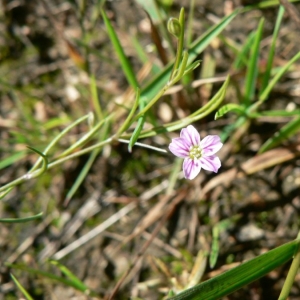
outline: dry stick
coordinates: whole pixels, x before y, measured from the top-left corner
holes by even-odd
[[[120,219],[126,215],[136,207],[136,203],[130,203],[117,212],[102,223],[83,236],[82,236],[78,239],[59,251],[53,256],[53,259],[58,260],[62,259],[64,257],[81,246],[94,238],[113,224],[120,220]]]
[[[151,238],[147,241],[145,243],[141,249],[137,254],[134,259],[133,262],[126,272],[123,275],[117,283],[114,289],[108,299],[108,300],[112,300],[124,281],[129,274],[137,263],[142,259],[148,247],[149,247],[156,236],[160,231],[163,226],[172,213],[175,206],[181,202],[184,198],[186,194],[186,190],[182,190],[173,200],[168,206],[165,214],[157,225],[153,232],[152,233]]]
[[[291,3],[286,0],[280,0],[280,2],[285,8],[287,12],[297,25],[299,28],[300,30],[300,15],[296,7]]]

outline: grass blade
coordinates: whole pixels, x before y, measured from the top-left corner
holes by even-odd
[[[137,125],[130,139],[128,147],[128,151],[131,153],[132,152],[132,148],[138,139],[141,131],[142,131],[145,120],[146,115],[144,113],[138,120]],[[144,99],[140,99],[139,104],[140,111],[141,111],[145,108],[145,104],[143,100]]]
[[[31,274],[48,278],[55,281],[74,288],[80,291],[88,294],[92,296],[97,294],[93,292],[86,286],[79,283],[72,280],[64,278],[65,277],[58,276],[52,273],[31,268],[24,265],[18,264],[13,264],[7,263],[6,265],[11,268],[25,271]]]
[[[22,151],[15,153],[4,159],[0,162],[0,170],[11,165],[17,161],[25,157],[27,153],[27,151]]]
[[[265,275],[271,271],[285,263],[293,257],[299,246],[300,240],[296,240],[285,244],[259,256],[236,267],[220,275],[206,281],[175,296],[168,300],[215,300],[225,296],[254,281]]]
[[[128,82],[134,89],[135,90],[139,85],[135,76],[135,74],[127,57],[125,54],[121,44],[116,33],[107,16],[104,10],[102,10],[102,16],[109,35],[111,41],[115,49],[117,55],[121,64],[122,69],[125,75]]]
[[[261,41],[264,22],[264,19],[261,19],[257,29],[253,45],[251,50],[249,62],[247,70],[245,85],[245,89],[244,102],[246,106],[249,106],[250,102],[253,100],[255,91],[257,75],[258,75],[258,65],[259,53],[260,41]]]
[[[259,99],[259,102],[256,102],[260,104],[266,100],[269,94],[274,87],[275,85],[287,70],[290,68],[293,63],[299,59],[300,59],[300,52],[298,52],[287,64],[280,69],[280,70],[274,77],[265,89],[261,95]]]
[[[248,59],[248,54],[251,47],[252,44],[253,46],[253,41],[255,37],[255,33],[253,32],[251,32],[248,36],[242,48],[236,56],[236,58],[233,64],[234,69],[238,70],[247,65]]]
[[[14,276],[13,274],[10,274],[11,277],[14,282],[18,288],[20,290],[27,300],[33,300],[33,299],[30,295],[26,290]]]
[[[266,70],[264,73],[262,87],[261,86],[261,91],[262,93],[267,86],[268,85],[271,73],[273,62],[275,51],[276,43],[280,27],[280,26],[284,13],[285,10],[283,6],[280,6],[279,9],[277,18],[273,34],[271,46],[268,57],[267,65]]]
[[[68,268],[57,261],[51,260],[50,263],[58,267],[63,274],[69,279],[78,287],[80,287],[80,290],[87,290],[88,288],[80,279],[71,272]]]
[[[275,135],[266,141],[261,147],[258,153],[262,153],[273,148],[287,139],[291,136],[297,133],[300,129],[300,117],[298,117],[291,121],[280,129],[279,131],[275,133]]]

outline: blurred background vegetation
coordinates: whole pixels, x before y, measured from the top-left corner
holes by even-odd
[[[115,299],[162,299],[171,288],[176,292],[221,273],[240,263],[296,238],[299,229],[300,143],[300,108],[299,19],[288,10],[279,9],[279,1],[199,0],[184,1],[96,0],[42,1],[2,0],[0,7],[0,182],[3,186],[31,171],[40,155],[26,146],[46,154],[49,163],[58,161],[42,174],[15,186],[8,192],[1,190],[0,217],[3,221],[14,218],[24,218],[43,213],[42,217],[23,223],[0,222],[0,299],[20,299],[22,293],[12,278],[11,273],[34,299],[107,299],[127,270],[131,270],[114,295]],[[186,119],[206,104],[219,91],[228,74],[230,79],[223,105],[215,120],[215,111],[193,123],[203,137],[208,134],[219,134],[224,142],[220,155],[222,167],[217,175],[202,171],[194,181],[184,180],[180,172],[181,162],[171,155],[135,146],[130,154],[127,145],[114,141],[77,156],[76,152],[105,140],[118,131],[132,107],[135,91],[125,73],[103,19],[104,11],[118,38],[142,91],[175,60],[177,41],[166,29],[169,17],[178,17],[181,7],[186,11],[185,48],[190,48],[202,35],[210,41],[194,55],[202,64],[170,89],[148,112],[145,122],[143,143],[167,150],[170,140],[179,134],[163,131],[147,136],[147,129]],[[288,270],[288,265],[283,265],[263,278],[223,299],[277,299]],[[229,16],[234,16],[215,37],[205,33]],[[298,276],[289,299],[298,299],[300,292]],[[69,130],[45,153],[45,149],[71,124]],[[79,145],[71,147],[98,125],[97,130]],[[135,127],[135,122],[122,137],[128,139]],[[60,158],[73,154],[69,160],[59,162]],[[299,11],[300,5],[295,3],[292,11]]]

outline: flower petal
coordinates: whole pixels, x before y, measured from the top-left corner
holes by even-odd
[[[202,152],[204,156],[210,156],[214,154],[219,151],[222,147],[223,145],[220,140],[220,137],[216,135],[209,135],[207,136],[201,140],[200,145],[202,149]]]
[[[180,135],[181,138],[185,139],[189,146],[193,146],[201,144],[200,143],[200,136],[197,130],[191,125],[190,125],[186,128],[182,129]]]
[[[174,138],[170,144],[169,145],[169,149],[174,155],[179,157],[184,158],[188,157],[189,153],[189,148],[187,145],[185,140],[181,138]]]
[[[213,156],[208,156],[202,157],[200,158],[201,166],[203,169],[217,173],[219,168],[221,167],[221,162],[219,158],[215,155],[211,155]]]
[[[185,158],[183,164],[183,169],[184,177],[191,180],[195,178],[199,173],[201,169],[201,165],[199,160],[193,160],[189,158]]]

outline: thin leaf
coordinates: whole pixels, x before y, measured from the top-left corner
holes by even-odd
[[[282,110],[276,110],[264,111],[251,114],[250,113],[250,117],[257,118],[266,116],[275,117],[285,117],[298,116],[300,115],[300,111],[299,109],[297,110],[290,111]]]
[[[215,264],[216,264],[219,253],[219,239],[220,233],[221,233],[231,227],[236,221],[240,219],[240,215],[236,215],[232,217],[221,221],[214,226],[212,232],[212,243],[210,257],[209,261],[210,265],[210,268],[214,268]]]
[[[233,64],[233,67],[237,70],[241,69],[242,67],[247,65],[248,59],[247,57],[252,44],[255,37],[255,32],[251,32],[247,37],[247,38],[241,50],[236,54],[236,58]]]
[[[279,9],[278,14],[275,25],[273,34],[271,46],[269,52],[267,64],[266,69],[264,73],[263,80],[261,88],[261,91],[262,93],[267,86],[269,82],[270,77],[273,63],[273,60],[275,52],[276,43],[280,27],[280,26],[284,13],[285,10],[283,6],[280,6]]]
[[[30,295],[17,279],[16,279],[12,273],[10,275],[12,279],[18,288],[25,297],[28,300],[33,300],[33,299]]]
[[[64,204],[66,204],[72,199],[74,195],[77,191],[80,186],[87,176],[95,160],[102,149],[102,147],[92,151],[87,162],[86,162],[84,166],[79,173],[75,181],[72,185],[65,198]]]
[[[71,272],[68,268],[57,261],[51,260],[50,259],[50,263],[58,267],[63,274],[69,279],[78,287],[80,287],[80,290],[87,290],[88,288],[80,279]]]
[[[281,143],[293,135],[300,131],[300,117],[298,117],[291,121],[283,127],[277,132],[276,132],[274,136],[267,140],[261,147],[258,153],[262,153],[273,148]]]
[[[132,148],[138,139],[141,131],[142,131],[145,120],[145,114],[143,114],[138,120],[137,125],[130,139],[128,147],[128,151],[131,153],[132,152]],[[140,98],[139,105],[140,111],[141,111],[145,108],[145,104],[143,100],[141,99]]]
[[[261,19],[257,29],[253,45],[251,49],[250,57],[248,66],[247,71],[245,83],[245,89],[244,102],[246,106],[249,106],[250,102],[253,100],[255,91],[257,75],[258,75],[258,66],[259,52],[260,42],[262,38],[262,34],[264,22],[264,19]]]
[[[42,212],[38,214],[33,216],[21,218],[8,218],[0,219],[0,223],[22,223],[31,221],[42,218],[43,214]]]
[[[135,76],[135,72],[134,72],[128,59],[124,52],[124,51],[117,35],[106,14],[104,10],[102,10],[102,15],[108,34],[113,45],[115,49],[117,55],[121,64],[122,69],[125,75],[128,82],[134,89],[135,90],[139,85]]]
[[[231,111],[233,111],[239,114],[244,114],[245,112],[245,108],[242,106],[237,104],[231,103],[223,106],[216,112],[215,116],[215,120],[220,118],[226,114]]]
[[[100,99],[99,98],[97,86],[95,77],[96,76],[92,75],[90,77],[90,86],[92,101],[94,108],[94,109],[99,120],[100,120],[103,118],[103,114],[100,103]]]
[[[67,279],[63,277],[55,275],[52,273],[43,271],[36,269],[31,268],[24,265],[18,264],[13,264],[7,263],[6,266],[7,266],[14,269],[22,270],[35,275],[44,277],[58,282],[67,286],[69,286],[74,288],[89,295],[93,296],[97,296],[97,294],[81,284],[78,284],[78,282],[74,282],[73,280]]]
[[[251,5],[247,6],[243,9],[243,12],[246,12],[255,9],[261,9],[270,7],[280,5],[280,1],[278,0],[265,0],[267,1],[262,1],[256,4]],[[288,1],[292,3],[295,2],[299,2],[299,0],[290,0]]]
[[[46,155],[55,144],[65,135],[72,129],[80,123],[89,118],[91,114],[87,114],[77,120],[71,124],[66,128],[59,134],[53,139],[43,152],[44,155]],[[40,157],[31,169],[30,172],[32,172],[37,169],[42,161],[42,157]]]
[[[282,67],[274,77],[266,88],[260,96],[259,101],[258,103],[260,104],[266,100],[269,94],[274,87],[275,85],[283,75],[290,67],[290,66],[300,58],[300,52],[298,52],[286,65]]]
[[[115,135],[115,139],[119,139],[118,138],[121,134],[127,130],[130,125],[130,123],[137,108],[140,102],[140,90],[138,87],[136,90],[136,95],[134,103],[130,112],[126,119]]]
[[[17,161],[21,159],[25,156],[27,152],[25,151],[21,151],[16,153],[15,153],[4,159],[0,161],[0,170],[11,165]]]
[[[220,230],[218,225],[217,225],[213,227],[212,234],[212,240],[211,251],[209,261],[210,268],[214,268],[215,264],[216,264],[219,253],[219,234]]]
[[[226,272],[191,288],[181,293],[174,297],[168,298],[170,300],[215,300],[230,294],[235,291],[265,275],[276,268],[284,264],[292,258],[298,249],[300,242],[299,240],[295,240],[269,251]]]

